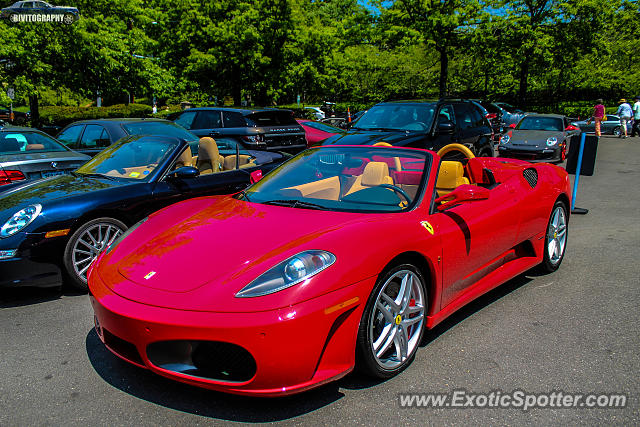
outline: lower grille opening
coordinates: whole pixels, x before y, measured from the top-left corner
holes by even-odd
[[[244,382],[250,380],[255,375],[257,368],[255,360],[247,350],[240,346],[226,342],[208,341],[175,340],[152,343],[147,348],[147,356],[152,364],[163,369],[196,377],[228,382]]]
[[[144,363],[135,345],[110,333],[107,329],[101,328],[105,345],[122,357],[134,363],[144,366]]]

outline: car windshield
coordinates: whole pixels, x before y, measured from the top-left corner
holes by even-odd
[[[296,208],[356,212],[399,212],[411,209],[417,201],[424,185],[423,178],[428,172],[431,162],[431,155],[425,151],[408,149],[366,146],[368,147],[324,147],[306,150],[277,168],[263,179],[235,197],[256,203],[284,206]]]
[[[166,121],[142,121],[138,122],[126,123],[122,126],[129,135],[155,135],[176,137],[182,139],[183,139],[189,143],[198,141],[198,137],[181,126],[172,122]]]
[[[321,131],[331,133],[342,133],[346,132],[344,130],[324,123],[309,121],[301,123],[304,126],[308,126],[306,127],[314,128]]]
[[[435,104],[386,104],[374,106],[361,116],[352,129],[361,130],[380,130],[425,131],[429,129],[433,118],[435,108]]]
[[[160,140],[133,138],[128,137],[123,139],[107,148],[98,154],[75,172],[88,175],[101,175],[134,180],[146,180],[158,168],[180,143],[177,139]]]
[[[36,132],[20,131],[8,131],[4,132],[0,132],[0,154],[14,154],[24,152],[32,153],[69,151],[68,149],[51,137]]]
[[[521,120],[516,129],[521,130],[532,130],[555,131],[563,131],[563,121],[561,118],[551,117],[527,116]]]

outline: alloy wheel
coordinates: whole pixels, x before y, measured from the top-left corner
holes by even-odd
[[[552,214],[547,233],[547,253],[550,263],[554,265],[559,263],[561,260],[565,249],[566,243],[567,220],[565,212],[562,206],[556,206]]]
[[[124,230],[113,224],[99,222],[86,229],[76,240],[73,245],[72,252],[72,263],[74,271],[78,278],[85,283],[87,282],[86,273],[91,264],[103,249],[109,245],[122,234]]]
[[[422,283],[416,274],[409,270],[400,270],[387,279],[376,297],[375,306],[371,312],[368,326],[372,355],[380,367],[387,370],[397,369],[413,356],[418,347],[425,316],[425,295]]]

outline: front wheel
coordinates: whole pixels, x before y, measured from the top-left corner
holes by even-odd
[[[357,343],[358,368],[366,374],[380,378],[389,378],[399,373],[412,362],[423,335],[427,303],[425,281],[421,273],[414,265],[402,264],[391,269],[381,275],[369,298],[359,327]]]
[[[63,17],[63,23],[67,25],[68,25],[72,24],[75,20],[74,15],[70,13],[66,13]]]
[[[620,136],[622,134],[621,127],[619,126],[617,126],[613,129],[612,134],[616,136]]]
[[[548,224],[545,238],[545,242],[543,260],[539,268],[544,272],[549,273],[558,269],[563,259],[567,242],[568,220],[567,208],[563,202],[557,201],[554,205]]]
[[[88,290],[86,273],[92,263],[102,250],[123,234],[127,227],[124,223],[116,219],[104,217],[95,219],[88,222],[79,227],[73,234],[67,243],[64,254],[63,261],[70,284],[70,285],[79,290],[84,291]]]

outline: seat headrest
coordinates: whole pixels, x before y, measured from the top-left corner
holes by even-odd
[[[458,178],[464,177],[464,168],[461,162],[455,161],[441,161],[440,168],[436,185],[437,188],[455,188],[458,184]]]
[[[219,155],[219,151],[216,143],[214,139],[210,137],[202,137],[199,142],[198,157],[199,160],[213,160],[217,159]]]
[[[192,159],[193,159],[191,150],[190,146],[187,146],[185,150],[182,152],[180,156],[176,162],[176,164],[181,164],[184,166],[192,166]]]
[[[361,184],[367,186],[377,186],[386,183],[389,172],[388,165],[384,162],[369,162],[365,167],[362,176]]]

